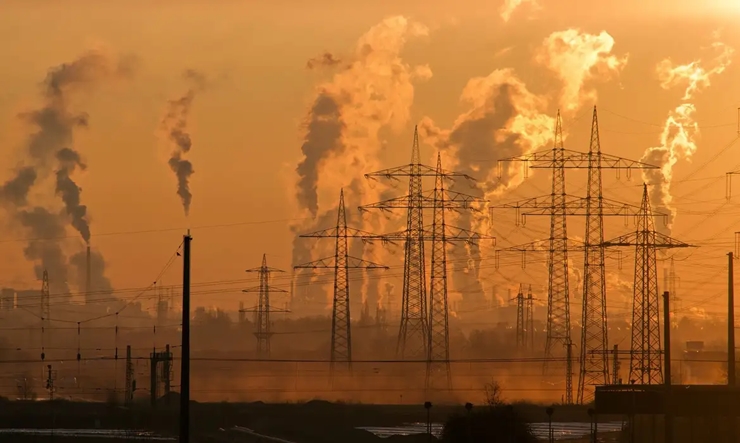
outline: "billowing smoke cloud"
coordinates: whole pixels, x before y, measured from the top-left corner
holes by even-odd
[[[192,199],[192,195],[189,185],[189,180],[194,171],[191,161],[184,158],[190,150],[192,146],[191,136],[188,132],[188,118],[193,101],[197,93],[205,89],[206,84],[205,77],[200,73],[189,68],[183,75],[192,85],[183,96],[169,102],[168,110],[162,122],[169,139],[174,146],[168,164],[176,176],[178,184],[177,193],[181,199],[185,215],[189,215],[189,211]]]
[[[562,31],[554,32],[545,39],[540,49],[536,55],[535,60],[555,72],[564,85],[560,101],[562,110],[570,112],[578,109],[586,102],[596,102],[596,91],[585,87],[586,82],[595,79],[607,80],[612,76],[619,73],[628,60],[628,55],[618,57],[612,54],[614,39],[605,30],[598,34],[589,34],[576,29],[569,29]]]
[[[62,148],[57,154],[57,159],[59,162],[59,168],[56,173],[56,193],[60,195],[65,205],[66,212],[70,218],[72,226],[79,232],[86,244],[89,244],[90,238],[90,229],[87,217],[87,210],[86,206],[81,204],[80,189],[72,179],[71,175],[77,167],[84,170],[86,166],[81,160],[79,154],[75,151],[68,148]]]
[[[414,96],[413,80],[425,80],[432,75],[428,66],[410,66],[401,59],[400,53],[408,39],[427,35],[427,28],[402,16],[393,16],[385,19],[373,27],[358,40],[354,53],[342,58],[343,63],[333,65],[337,70],[330,80],[319,85],[307,113],[301,159],[296,169],[298,177],[296,197],[299,211],[315,220],[292,227],[295,233],[299,233],[327,227],[319,224],[319,220],[332,220],[328,226],[335,224],[338,191],[343,186],[348,203],[347,215],[356,218],[354,226],[359,228],[356,205],[372,202],[380,195],[366,184],[363,174],[380,168],[377,160],[383,145],[378,134],[383,127],[398,131],[408,124],[410,109]],[[311,241],[298,239],[294,242],[293,263],[298,264],[311,255]],[[383,223],[379,217],[367,220],[376,229]],[[378,261],[378,257],[364,257],[372,261]],[[332,61],[339,58],[331,55]],[[350,200],[348,190],[353,194]]]
[[[509,68],[493,71],[489,76],[470,79],[461,95],[461,101],[471,108],[457,118],[451,130],[442,130],[429,118],[423,118],[419,125],[420,137],[432,143],[444,153],[443,161],[445,169],[455,169],[473,176],[479,181],[479,187],[485,192],[487,197],[494,197],[521,182],[520,167],[503,168],[499,181],[496,161],[543,148],[552,138],[554,127],[554,118],[546,114],[547,101],[530,92],[522,81]]]
[[[87,294],[87,300],[96,299],[103,302],[109,302],[113,292],[113,288],[110,281],[105,275],[106,263],[102,255],[99,251],[92,249],[90,256],[90,294]],[[75,283],[78,288],[86,288],[87,258],[86,250],[81,250],[71,256],[69,261],[74,268]]]
[[[504,2],[500,9],[500,15],[504,22],[508,22],[511,18],[515,10],[527,3],[528,3],[535,7],[539,7],[538,6],[537,0],[504,0]]]
[[[307,69],[312,69],[320,67],[332,67],[341,63],[341,60],[331,53],[327,52],[318,57],[313,58],[308,60],[306,66]]]
[[[9,180],[0,187],[0,200],[5,201],[14,206],[21,207],[27,204],[27,197],[30,190],[37,178],[37,173],[34,167],[21,167],[16,173],[15,177]]]
[[[456,170],[472,176],[479,180],[479,187],[487,198],[495,198],[506,190],[519,184],[522,179],[520,165],[502,169],[499,180],[497,161],[542,148],[552,137],[555,119],[545,114],[547,102],[530,93],[523,82],[516,77],[511,69],[493,71],[489,76],[471,79],[463,90],[461,101],[470,105],[469,110],[457,118],[451,130],[441,130],[428,118],[423,119],[420,125],[420,138],[430,141],[445,153],[443,168]],[[480,279],[481,247],[466,245],[468,258],[467,262],[460,260],[453,261],[454,278],[453,283],[456,289],[463,292],[466,298],[472,298],[470,307],[480,307],[484,302],[484,291]],[[486,208],[480,208],[484,211],[479,215],[463,212],[455,223],[460,227],[486,233],[490,231]],[[469,192],[464,185],[459,191]],[[479,246],[490,247],[487,243]],[[452,188],[460,186],[456,182]]]
[[[0,200],[14,222],[28,230],[31,239],[24,251],[26,257],[35,262],[36,277],[41,278],[44,268],[49,272],[51,281],[57,292],[67,292],[67,282],[66,256],[56,240],[64,236],[64,225],[68,219],[86,243],[90,240],[90,231],[86,207],[81,204],[80,190],[72,178],[72,174],[77,167],[84,168],[79,153],[73,149],[73,133],[76,128],[88,126],[88,116],[84,113],[76,113],[70,110],[70,97],[76,92],[89,89],[101,80],[130,75],[133,69],[132,59],[115,60],[99,50],[91,50],[72,62],[60,65],[50,70],[43,83],[43,105],[39,108],[19,116],[34,129],[27,143],[24,161],[25,165],[16,169],[16,175],[0,187]],[[64,203],[65,209],[60,215],[41,206],[29,208],[29,193],[34,186],[49,176],[57,164],[55,190]]]
[[[672,205],[672,196],[670,190],[674,167],[679,159],[690,159],[696,151],[699,128],[694,117],[696,109],[692,101],[696,93],[709,86],[711,77],[722,73],[731,63],[734,50],[724,44],[717,42],[711,46],[718,54],[708,62],[697,60],[685,65],[676,65],[669,59],[662,60],[655,69],[662,88],[667,89],[685,84],[686,88],[682,97],[683,102],[668,113],[660,139],[660,146],[647,148],[641,161],[661,167],[659,169],[643,171],[643,178],[650,186],[650,197],[654,210],[668,214],[666,222],[656,223],[656,229],[670,235],[677,210]]]
[[[299,177],[297,197],[300,206],[307,209],[314,218],[318,211],[318,196],[317,191],[319,172],[319,164],[327,153],[339,154],[343,151],[344,147],[341,139],[345,126],[341,119],[340,106],[334,98],[323,90],[317,96],[309,112],[306,137],[302,149],[304,160],[298,165],[297,170]]]
[[[35,277],[42,279],[44,270],[48,270],[50,282],[50,291],[60,294],[70,293],[67,283],[67,266],[66,257],[59,242],[54,240],[65,236],[65,223],[63,217],[41,207],[36,207],[29,209],[24,209],[14,213],[15,219],[21,226],[27,229],[30,238],[24,250],[24,256],[35,263],[34,268]]]

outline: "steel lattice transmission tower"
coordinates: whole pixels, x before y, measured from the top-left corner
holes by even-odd
[[[477,210],[487,201],[481,198],[445,189],[444,180],[457,176],[471,177],[460,174],[446,172],[442,168],[440,155],[438,153],[434,191],[418,195],[416,204],[422,209],[434,209],[432,226],[421,227],[419,238],[419,242],[432,241],[432,268],[430,284],[429,316],[427,320],[429,327],[424,337],[426,341],[425,354],[421,357],[427,359],[426,387],[435,389],[445,382],[447,390],[451,388],[451,374],[449,360],[449,333],[448,318],[449,314],[447,284],[447,269],[446,248],[448,243],[460,243],[476,244],[479,240],[488,239],[495,241],[493,237],[457,227],[446,225],[444,211]],[[408,195],[360,207],[361,210],[377,209],[386,210],[403,208],[412,198]],[[407,240],[408,230],[376,236],[384,241],[393,243]],[[399,338],[404,343],[402,334]]]
[[[397,355],[401,358],[425,358],[428,354],[429,327],[428,322],[426,276],[425,264],[423,209],[434,207],[434,197],[424,194],[421,180],[425,177],[435,177],[439,174],[435,168],[420,163],[420,156],[418,131],[415,126],[411,160],[409,164],[370,173],[364,176],[369,179],[385,178],[398,181],[400,177],[409,177],[409,194],[399,198],[364,206],[360,209],[407,209],[407,224],[403,239],[396,239],[404,242],[404,281],[402,295],[402,304],[401,321],[397,344]],[[444,171],[439,172],[444,179],[462,178],[473,180],[466,174]],[[462,198],[454,204],[467,205],[476,198],[467,196],[471,199]]]
[[[523,291],[523,284],[520,284],[518,293],[514,300],[516,301],[517,312],[516,317],[516,344],[517,350],[521,351],[526,345],[526,335],[525,316],[525,297]]]
[[[440,376],[439,372],[443,373],[442,377],[445,381],[448,390],[451,386],[451,378],[449,344],[447,261],[447,250],[445,215],[445,199],[444,178],[442,174],[441,157],[438,153],[437,162],[437,174],[435,178],[432,235],[432,254],[430,283],[429,336],[426,384],[428,388],[432,386],[434,380]]]
[[[584,244],[584,256],[582,322],[580,354],[580,370],[577,395],[577,403],[582,404],[587,402],[586,386],[609,384],[607,312],[606,307],[606,283],[603,217],[605,212],[602,203],[602,182],[601,171],[602,167],[601,152],[596,107],[594,107],[591,131],[586,202],[586,218]]]
[[[332,311],[332,328],[330,358],[332,371],[337,362],[345,363],[350,370],[352,360],[351,333],[350,294],[348,275],[350,269],[388,269],[388,267],[348,255],[348,237],[368,239],[375,236],[367,232],[347,227],[343,188],[340,193],[336,227],[299,236],[305,238],[335,238],[335,252],[334,256],[295,266],[294,269],[334,269],[334,285]]]
[[[591,147],[588,153],[584,153],[565,149],[563,145],[561,114],[557,115],[553,149],[501,161],[520,161],[535,169],[550,169],[552,174],[551,194],[500,207],[515,208],[522,221],[526,215],[550,216],[550,235],[548,240],[507,248],[503,250],[530,251],[548,251],[548,317],[545,355],[546,361],[552,359],[557,345],[562,345],[566,354],[566,403],[572,403],[572,360],[569,356],[572,345],[570,324],[568,251],[593,252],[584,254],[589,263],[603,261],[599,252],[593,257],[597,246],[587,243],[576,245],[567,235],[566,216],[586,216],[589,230],[586,234],[587,242],[591,232],[597,232],[603,230],[603,216],[625,216],[639,214],[639,207],[603,198],[601,183],[601,169],[609,169],[625,170],[629,178],[632,168],[653,169],[658,167],[639,162],[601,153],[599,140],[597,114],[594,106]],[[589,169],[588,197],[584,198],[568,195],[565,191],[565,169]],[[584,283],[584,299],[598,299],[597,306],[605,297],[605,286]],[[597,318],[600,323],[596,331],[597,336],[606,331],[606,311],[604,315]],[[581,348],[581,356],[601,352],[599,344],[599,349]],[[581,390],[579,381],[579,400],[584,399]],[[585,331],[581,335],[590,335],[591,331]],[[584,301],[584,311],[588,307]]]
[[[636,231],[604,243],[605,246],[635,246],[635,263],[630,372],[630,381],[639,384],[662,384],[663,380],[660,332],[660,299],[658,290],[657,249],[684,248],[691,246],[655,231],[647,184],[643,184],[641,211],[638,217]]]
[[[525,347],[529,353],[534,352],[534,338],[535,334],[534,323],[534,300],[532,292],[532,286],[529,285],[528,293],[526,297],[525,304]]]
[[[256,331],[254,333],[257,341],[257,345],[256,349],[258,358],[270,358],[271,350],[271,338],[272,334],[271,329],[270,312],[284,312],[281,310],[275,309],[271,306],[270,297],[270,293],[283,293],[288,292],[282,289],[269,286],[270,274],[276,272],[280,273],[285,272],[279,269],[273,268],[267,266],[266,254],[263,254],[262,265],[257,268],[248,269],[244,272],[251,273],[257,273],[259,278],[259,286],[242,290],[247,293],[258,292],[258,298],[257,307],[241,310],[239,312],[255,312]]]

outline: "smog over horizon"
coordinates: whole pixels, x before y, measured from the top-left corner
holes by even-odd
[[[515,441],[535,441],[552,404],[558,421],[586,429],[591,419],[632,414],[619,409],[628,379],[640,395],[669,383],[678,409],[659,413],[675,424],[674,441],[683,441],[683,417],[700,416],[682,385],[712,406],[731,389],[701,386],[733,384],[732,265],[740,250],[736,215],[740,133],[740,5],[736,0],[676,1],[664,7],[633,0],[612,4],[546,0],[434,1],[416,5],[315,3],[290,7],[246,2],[155,4],[72,0],[66,7],[9,0],[0,16],[0,27],[14,32],[0,44],[0,56],[9,61],[0,75],[0,230],[0,392],[14,400],[58,398],[160,408],[180,386],[180,373],[190,373],[182,402],[248,402],[249,415],[269,418],[249,424],[224,405],[223,425],[192,424],[191,442],[212,434],[230,438],[253,432],[292,441],[374,441],[380,438],[362,427],[392,428],[403,414],[384,405],[417,405],[406,421],[439,423],[438,441],[469,441],[471,432],[509,433]],[[262,403],[306,402],[346,413],[346,424],[305,418],[304,434],[275,424],[293,412],[262,410]],[[56,424],[35,425],[41,405],[20,413],[31,427],[81,427],[69,406]],[[357,423],[352,407],[372,403],[375,423]],[[141,429],[150,438],[175,435],[151,422],[147,411]],[[604,419],[603,442],[622,432]],[[644,423],[632,420],[630,430],[643,440]],[[452,405],[475,404],[471,413]],[[104,426],[131,427],[114,419]]]

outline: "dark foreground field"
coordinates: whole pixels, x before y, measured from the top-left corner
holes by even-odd
[[[354,429],[359,426],[377,426],[390,427],[417,422],[426,422],[426,411],[422,405],[378,405],[344,404],[312,401],[298,404],[228,403],[193,403],[191,407],[191,430],[193,442],[239,441],[243,442],[260,441],[247,435],[228,431],[235,426],[246,427],[260,433],[301,443],[344,443],[349,442],[366,443],[427,441],[425,436],[394,437],[382,439],[362,430]],[[0,428],[134,429],[155,431],[162,435],[176,436],[178,427],[177,399],[173,399],[172,405],[163,404],[154,409],[145,403],[128,408],[111,404],[59,401],[3,401],[0,405]],[[556,407],[553,419],[560,422],[574,421],[583,422],[590,421],[585,407]],[[529,422],[546,422],[547,418],[544,405],[518,404],[513,407]],[[466,412],[461,405],[434,405],[431,410],[431,422],[442,423],[452,414]],[[60,443],[68,441],[83,441],[87,443],[126,441],[121,439],[95,438],[74,439],[55,435],[53,441]],[[50,437],[31,436],[23,437],[13,435],[12,441],[20,443],[52,441]]]

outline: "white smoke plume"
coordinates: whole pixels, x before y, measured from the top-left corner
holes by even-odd
[[[586,103],[596,101],[596,89],[586,88],[586,83],[593,80],[607,80],[613,76],[618,74],[628,61],[628,55],[616,56],[612,52],[615,41],[611,35],[604,31],[598,34],[590,34],[577,29],[568,29],[550,34],[544,41],[534,60],[553,71],[563,83],[563,89],[559,105],[564,112],[571,112],[575,111]]]
[[[508,22],[511,18],[515,10],[528,3],[535,7],[539,7],[537,0],[505,0],[499,11],[500,15],[504,22]]]
[[[298,176],[296,198],[300,214],[310,216],[315,220],[292,227],[294,232],[299,233],[329,227],[317,224],[319,220],[336,220],[337,197],[340,188],[344,187],[347,207],[348,223],[360,228],[355,206],[371,202],[379,197],[379,193],[368,186],[362,174],[379,169],[378,157],[383,146],[378,133],[385,127],[395,131],[405,128],[408,123],[414,96],[414,82],[431,78],[431,71],[427,65],[412,66],[402,60],[400,53],[409,39],[428,35],[427,28],[400,15],[384,19],[359,38],[353,54],[341,56],[342,63],[327,63],[341,58],[328,53],[322,56],[322,67],[336,70],[331,79],[320,84],[316,89],[315,96],[307,112],[304,140],[301,150],[303,155],[296,168]],[[294,242],[293,263],[298,265],[312,258],[310,240],[296,238]],[[376,230],[382,222],[379,217],[372,220],[372,225]],[[307,66],[315,68],[316,62],[312,60]],[[366,257],[372,261],[377,261],[377,257]]]
[[[690,160],[697,149],[697,142],[699,135],[699,127],[695,120],[696,108],[692,101],[696,93],[710,86],[712,77],[721,74],[731,64],[734,53],[734,49],[720,42],[714,42],[711,47],[717,54],[709,61],[696,60],[684,65],[676,65],[669,59],[662,60],[656,67],[656,72],[662,88],[667,89],[686,84],[681,104],[669,112],[663,127],[659,146],[647,148],[641,161],[661,168],[643,171],[643,180],[650,185],[650,197],[654,210],[668,214],[666,223],[656,223],[656,229],[670,235],[677,210],[672,205],[671,184],[674,167],[680,159]]]
[[[183,96],[168,102],[168,110],[162,121],[162,126],[174,148],[168,161],[170,168],[175,174],[178,182],[177,193],[182,202],[185,215],[188,216],[192,199],[192,195],[189,184],[189,180],[194,171],[191,161],[184,158],[190,151],[192,147],[192,141],[188,129],[188,119],[193,101],[197,93],[205,89],[206,82],[203,74],[191,69],[184,71],[183,77],[192,84]]]

